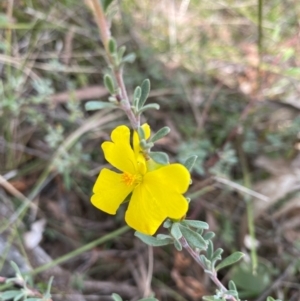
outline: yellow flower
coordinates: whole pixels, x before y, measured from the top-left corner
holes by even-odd
[[[115,214],[118,208],[129,194],[132,193],[125,217],[127,224],[134,229],[145,234],[152,235],[156,232],[158,228],[167,217],[176,220],[181,219],[186,213],[188,209],[188,203],[182,194],[186,192],[190,182],[190,175],[187,169],[181,164],[172,164],[161,166],[157,169],[152,170],[148,170],[145,158],[140,154],[137,135],[133,139],[134,150],[130,144],[130,131],[128,127],[124,126],[118,126],[111,134],[112,142],[103,142],[102,147],[106,160],[113,166],[122,172],[118,173],[105,168],[101,170],[93,189],[93,194],[91,201],[94,206],[103,211],[110,214]],[[145,133],[147,139],[150,135],[150,127]]]

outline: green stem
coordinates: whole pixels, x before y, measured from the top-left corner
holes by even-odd
[[[251,244],[250,248],[251,250],[251,254],[252,272],[255,274],[257,270],[257,266],[258,264],[256,248],[255,243],[256,239],[255,234],[255,229],[253,211],[253,201],[250,195],[245,195],[244,199],[246,203],[247,218],[247,222],[249,234],[251,239]],[[247,163],[247,161],[244,152],[242,148],[242,143],[241,139],[238,139],[238,150],[242,169],[244,186],[250,189],[251,187],[251,178]]]

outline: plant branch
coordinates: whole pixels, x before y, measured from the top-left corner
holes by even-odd
[[[197,263],[197,264],[201,266],[201,268],[205,271],[207,270],[203,263],[201,261],[198,253],[195,251],[193,249],[188,243],[184,236],[182,236],[179,240],[183,248],[187,250],[187,251],[193,258]],[[238,300],[233,296],[231,295],[226,295],[227,289],[220,281],[217,277],[217,272],[215,271],[210,272],[212,273],[208,273],[210,278],[216,285],[225,295],[225,298],[229,300],[236,301]]]
[[[111,35],[110,29],[101,4],[99,0],[92,0],[94,16],[99,29],[100,35],[106,54],[108,61],[114,75],[119,91],[119,95],[117,95],[117,99],[120,105],[120,106],[128,117],[132,126],[132,128],[136,130],[140,125],[140,117],[134,114],[131,108],[131,105],[124,82],[122,70],[122,65],[116,65],[115,61],[109,50],[109,42]]]

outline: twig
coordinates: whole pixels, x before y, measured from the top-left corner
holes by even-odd
[[[105,49],[108,61],[114,75],[117,84],[120,91],[120,95],[117,95],[117,99],[119,102],[120,106],[128,117],[131,123],[133,129],[137,129],[140,125],[140,117],[134,114],[131,108],[131,105],[123,79],[122,68],[121,66],[116,66],[114,59],[111,54],[109,50],[109,41],[111,37],[109,26],[105,17],[105,13],[104,12],[101,4],[99,0],[92,0],[94,16],[100,32],[100,36]]]
[[[267,202],[269,201],[269,197],[254,191],[244,186],[238,184],[227,179],[219,177],[214,177],[214,179],[218,182],[229,186],[233,188],[234,189],[247,194],[251,196],[261,200]]]
[[[200,265],[203,270],[207,270],[201,261],[198,253],[192,249],[192,248],[188,243],[186,239],[182,236],[179,240],[183,248],[187,250],[187,251],[193,258],[197,263],[199,265]],[[216,284],[216,286],[227,296],[224,296],[226,299],[234,301],[238,301],[237,300],[234,296],[230,295],[226,295],[227,289],[220,281],[217,277],[217,273],[215,271],[209,274],[210,279]]]

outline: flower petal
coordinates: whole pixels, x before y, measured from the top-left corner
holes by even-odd
[[[188,202],[181,194],[172,189],[173,187],[168,188],[160,184],[157,186],[153,186],[145,181],[134,189],[128,208],[126,212],[125,219],[128,225],[139,232],[149,235],[153,235],[166,218],[179,219],[185,215],[188,209]]]
[[[162,185],[160,186],[166,187],[175,191],[182,194],[186,192],[190,184],[190,173],[183,165],[175,163],[177,164],[172,164],[160,167],[160,168],[147,173],[144,178],[144,182],[145,182],[154,189],[158,185]]]
[[[129,128],[123,125],[118,127],[112,131],[111,137],[113,142],[106,142],[102,143],[102,148],[104,152],[105,158],[109,163],[121,171],[126,172],[133,174],[137,172],[137,164],[135,156],[132,148],[130,144],[130,132]]]
[[[103,211],[110,214],[116,214],[117,209],[133,189],[133,186],[127,186],[122,180],[122,174],[120,174],[104,168],[100,173],[93,188],[94,195],[91,197],[91,201],[94,206]]]

